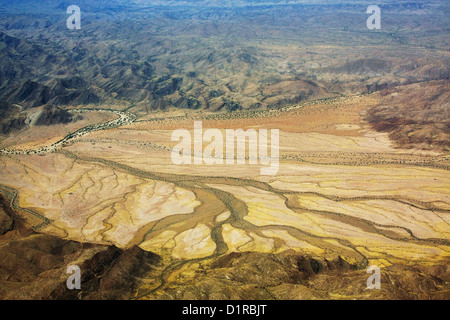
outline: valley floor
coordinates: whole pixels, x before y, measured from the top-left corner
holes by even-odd
[[[375,132],[365,120],[366,109],[379,103],[377,94],[323,100],[277,111],[262,111],[241,115],[200,117],[204,128],[280,129],[280,168],[276,176],[260,176],[260,165],[173,165],[171,159],[173,129],[193,130],[193,118],[176,118],[130,122],[81,135],[52,151],[35,154],[2,154],[0,183],[4,194],[12,195],[11,207],[37,232],[75,241],[116,246],[125,250],[137,246],[162,257],[160,264],[141,276],[133,297],[142,299],[175,298],[264,299],[431,298],[450,299],[450,194],[449,155],[443,152],[395,148],[386,133]],[[382,270],[382,290],[366,290],[366,267],[377,264]]]

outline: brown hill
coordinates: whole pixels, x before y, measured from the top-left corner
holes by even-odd
[[[399,147],[410,148],[445,150],[450,150],[450,81],[437,81],[428,83],[414,84],[394,89],[386,90],[380,93],[381,99],[381,104],[368,110],[367,117],[368,122],[378,131],[383,132],[388,132],[391,139],[396,142]]]

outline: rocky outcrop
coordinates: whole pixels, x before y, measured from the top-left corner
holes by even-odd
[[[25,125],[26,116],[20,112],[19,108],[8,103],[0,100],[0,134],[4,134],[6,135],[14,131],[22,129]]]
[[[77,120],[79,116],[76,118],[73,117],[71,113],[61,108],[52,105],[48,105],[44,107],[42,112],[37,120],[35,124],[39,126],[47,126],[61,123],[66,124],[75,120]]]

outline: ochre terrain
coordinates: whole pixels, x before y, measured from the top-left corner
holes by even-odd
[[[114,246],[123,250],[142,250],[160,256],[159,266],[140,273],[136,285],[125,294],[128,298],[229,299],[391,299],[395,298],[446,299],[450,297],[449,279],[450,197],[449,155],[437,147],[431,150],[395,148],[387,133],[376,132],[367,120],[367,112],[383,103],[385,96],[377,93],[314,101],[278,110],[155,119],[91,132],[50,153],[5,155],[0,157],[2,191],[11,198],[11,208],[36,232],[67,241],[95,244],[94,248]],[[193,130],[193,120],[202,120],[204,128],[280,129],[280,167],[276,176],[260,176],[260,165],[173,165],[171,159],[172,131],[179,128]],[[371,264],[382,268],[382,290],[366,290],[367,270]],[[96,297],[85,291],[81,298]]]

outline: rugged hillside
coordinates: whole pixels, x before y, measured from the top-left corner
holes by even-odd
[[[81,116],[73,117],[73,115],[67,111],[61,108],[50,105],[46,105],[43,109],[35,123],[35,125],[41,126],[45,126],[62,123],[66,124],[70,122],[75,121],[81,118]]]
[[[3,101],[0,101],[0,122],[1,130],[0,134],[6,135],[14,131],[19,130],[25,126],[26,116],[20,112],[20,108]]]
[[[369,275],[363,270],[357,270],[356,266],[351,265],[341,259],[332,260],[317,260],[307,256],[287,252],[277,255],[257,253],[233,253],[216,260],[209,266],[196,267],[191,265],[184,269],[190,270],[175,280],[174,289],[168,289],[162,296],[150,295],[143,297],[161,299],[215,299],[248,300],[254,299],[305,300],[332,299],[388,299],[392,300],[403,299],[413,300],[418,299],[440,299],[444,300],[450,298],[448,291],[448,283],[450,279],[449,268],[445,265],[436,265],[431,267],[394,265],[383,270],[381,290],[367,290],[366,283]]]
[[[384,132],[388,132],[391,139],[396,142],[399,147],[446,151],[450,150],[450,92],[449,90],[450,82],[446,81],[440,81],[428,83],[410,85],[392,90],[385,90],[380,93],[381,97],[381,103],[377,106],[370,108],[367,113],[366,117],[368,121],[377,131]]]
[[[158,257],[135,247],[126,251],[110,246],[86,244],[66,240],[48,235],[38,234],[28,228],[24,222],[9,208],[9,203],[4,196],[0,194],[0,299],[31,299],[35,300],[48,299],[128,299],[138,284],[137,277],[148,271],[158,263]],[[69,275],[65,272],[70,265],[78,265],[82,271],[82,291],[71,291],[66,288],[66,281]]]
[[[123,7],[119,2],[81,1],[83,26],[81,30],[68,30],[65,25],[67,17],[65,3],[49,1],[39,6],[28,1],[21,1],[4,7],[0,14],[0,57],[4,63],[0,67],[0,100],[27,108],[50,104],[58,106],[112,104],[130,108],[141,117],[153,110],[174,108],[187,109],[207,109],[213,111],[232,111],[246,109],[274,108],[311,99],[325,98],[341,93],[357,93],[380,90],[403,84],[449,78],[449,58],[445,53],[448,48],[443,31],[449,26],[445,16],[446,4],[439,0],[418,4],[383,1],[384,9],[390,13],[385,16],[383,30],[371,33],[365,26],[365,4],[351,2],[295,2],[288,4],[282,1],[250,2],[233,1],[233,6],[218,1],[168,2],[157,4],[145,1],[135,1]]]

